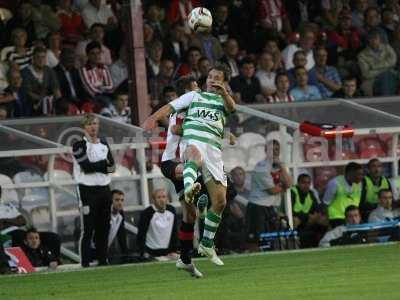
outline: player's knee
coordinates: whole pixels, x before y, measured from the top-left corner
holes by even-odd
[[[199,167],[201,164],[201,154],[199,150],[195,147],[193,146],[189,146],[186,150],[186,156],[187,160],[194,161]]]

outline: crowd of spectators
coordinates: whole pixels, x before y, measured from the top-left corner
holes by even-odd
[[[399,64],[397,58],[400,48],[400,6],[397,0],[329,0],[313,1],[259,0],[244,1],[220,0],[216,1],[186,0],[163,1],[143,1],[143,31],[149,99],[153,109],[168,101],[163,97],[164,89],[172,89],[180,76],[192,75],[202,88],[209,68],[218,61],[226,63],[232,71],[230,86],[238,103],[268,103],[315,100],[337,97],[351,98],[361,96],[393,95],[398,93]],[[119,101],[121,94],[128,95],[128,68],[126,14],[121,1],[90,0],[86,1],[37,1],[17,1],[12,5],[4,1],[0,5],[4,13],[0,25],[1,46],[0,57],[0,105],[5,114],[4,118],[58,114],[75,114],[85,111],[104,112],[122,122],[130,121],[129,103]],[[213,25],[209,32],[195,33],[189,29],[186,21],[188,13],[196,6],[204,6],[212,11]]]

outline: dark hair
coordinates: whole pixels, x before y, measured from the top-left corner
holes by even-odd
[[[378,198],[381,198],[384,193],[388,193],[388,192],[392,193],[392,190],[388,188],[382,188],[384,189],[380,189],[378,192]]]
[[[371,6],[367,8],[364,12],[364,18],[366,17],[369,12],[374,10],[375,11],[379,14],[379,11],[377,7]]]
[[[230,67],[225,64],[226,63],[217,62],[209,71],[214,70],[223,72],[224,76],[224,81],[225,81],[229,82],[231,78],[231,71]]]
[[[298,50],[294,53],[293,57],[293,61],[297,55],[301,55],[300,54],[305,56],[306,57],[307,57],[307,53],[303,50]]]
[[[179,96],[180,96],[186,93],[186,90],[190,88],[189,87],[192,82],[196,82],[196,80],[194,77],[190,76],[182,76],[176,81],[175,85],[176,91],[178,95]]]
[[[200,59],[198,60],[198,64],[200,64],[202,61],[209,60],[208,57],[204,56],[200,57]]]
[[[327,206],[324,204],[321,203],[314,205],[311,209],[309,213],[311,214],[318,213],[325,215],[327,214]]]
[[[307,69],[303,66],[297,66],[295,67],[294,68],[294,73],[295,75],[297,71],[301,69],[306,70],[308,76],[308,74]]]
[[[349,205],[347,208],[346,206],[345,213],[346,218],[347,216],[350,211],[354,211],[355,210],[359,211],[359,208],[357,206],[353,205]]]
[[[362,165],[359,164],[354,162],[351,162],[347,164],[345,168],[345,174],[346,174],[357,171],[361,169],[362,171]]]
[[[29,227],[26,231],[25,236],[25,240],[26,238],[27,237],[29,233],[39,233],[37,229],[36,228],[32,226],[33,227]]]
[[[96,41],[91,41],[93,42],[88,43],[86,46],[85,50],[86,54],[90,54],[88,53],[94,49],[98,49],[101,50],[101,45],[100,43]]]
[[[299,182],[303,179],[306,178],[311,179],[311,176],[305,173],[303,173],[299,175],[297,181],[298,182]]]
[[[280,71],[276,73],[275,80],[275,85],[276,85],[279,78],[284,76],[288,78],[288,74],[284,71]]]
[[[103,30],[105,29],[105,25],[101,23],[95,23],[91,25],[90,28],[90,32],[97,27],[99,27],[103,29]]]
[[[115,189],[111,191],[111,195],[113,198],[114,194],[125,195],[123,191],[116,189]]]
[[[169,86],[165,86],[162,91],[162,97],[164,98],[166,93],[175,92],[176,92],[176,90],[173,86],[167,85]]]
[[[35,55],[39,53],[47,53],[47,49],[45,47],[41,46],[36,46],[38,47],[35,47],[33,51],[33,55]]]
[[[377,158],[372,158],[374,159],[369,160],[367,164],[368,169],[371,165],[372,164],[376,162],[380,162],[381,161]]]
[[[248,64],[253,64],[251,65],[255,66],[255,62],[250,58],[248,57],[243,58],[241,61],[240,59],[239,66],[239,67],[243,67],[243,65]]]
[[[186,57],[188,57],[189,53],[195,51],[197,51],[201,53],[201,49],[200,48],[195,46],[192,46],[188,48],[186,52]]]
[[[356,77],[356,76],[349,74],[351,75],[346,76],[343,80],[343,82],[348,81],[356,81],[356,85],[358,82],[358,81]]]

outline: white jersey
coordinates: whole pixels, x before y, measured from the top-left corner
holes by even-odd
[[[179,150],[180,144],[182,141],[181,136],[172,133],[172,127],[175,125],[179,124],[183,124],[183,120],[185,116],[185,112],[178,112],[180,113],[175,113],[170,116],[169,121],[169,125],[167,135],[167,142],[166,147],[163,153],[161,161],[163,162],[165,161],[179,159]]]

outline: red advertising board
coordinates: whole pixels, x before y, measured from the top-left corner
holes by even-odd
[[[30,273],[35,272],[35,268],[34,268],[29,260],[26,256],[22,249],[19,247],[12,247],[10,248],[6,248],[4,249],[6,254],[10,257],[10,261],[9,262],[10,266],[14,266],[18,269],[18,273]]]

